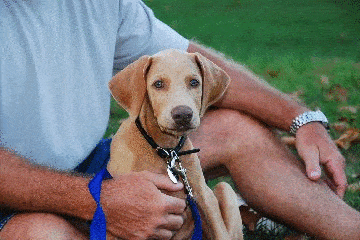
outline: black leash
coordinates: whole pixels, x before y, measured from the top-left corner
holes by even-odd
[[[181,137],[178,144],[175,148],[163,148],[158,145],[153,139],[152,137],[148,135],[145,129],[143,128],[139,118],[139,116],[135,121],[136,126],[147,141],[151,146],[152,148],[156,150],[158,155],[162,158],[171,158],[171,151],[175,151],[178,156],[180,156],[199,152],[201,150],[199,149],[195,149],[184,151],[179,152],[183,146],[185,142],[186,138],[185,136],[181,136]]]

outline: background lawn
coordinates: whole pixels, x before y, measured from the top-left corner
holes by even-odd
[[[360,13],[360,2],[355,0],[232,0],[145,0],[143,1],[154,10],[156,16],[186,37],[197,41],[224,53],[229,57],[248,66],[251,70],[260,75],[272,85],[289,94],[293,93],[302,101],[314,109],[318,107],[323,110],[333,124],[340,122],[354,128],[360,129]],[[347,174],[349,183],[355,183],[360,181],[360,144],[353,144],[349,149],[342,151],[347,159]],[[114,132],[117,128],[118,119],[127,116],[112,103],[112,116],[108,133]],[[348,191],[345,200],[360,211],[360,191]],[[341,130],[330,130],[334,138],[341,134]],[[278,236],[272,236],[271,239],[278,239]]]

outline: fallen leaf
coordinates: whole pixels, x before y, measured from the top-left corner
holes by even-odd
[[[346,117],[342,116],[340,118],[339,116],[339,121],[342,122],[347,122],[347,123],[351,121],[351,120]]]
[[[359,107],[357,106],[342,106],[344,107],[340,107],[339,110],[342,111],[349,112],[355,114],[356,114]]]
[[[346,89],[339,84],[337,84],[330,88],[330,89],[327,94],[327,98],[330,100],[333,100],[341,102],[346,102],[348,98],[348,93],[347,89]]]
[[[347,190],[355,192],[360,191],[360,182],[358,182],[356,183],[350,184],[347,189]]]
[[[335,142],[338,147],[345,149],[345,150],[349,148],[353,142],[360,142],[360,130],[358,129],[353,128],[348,130],[339,137]]]
[[[337,122],[333,124],[331,124],[331,128],[340,133],[342,133],[346,131],[350,127],[349,123],[342,121],[338,122]]]

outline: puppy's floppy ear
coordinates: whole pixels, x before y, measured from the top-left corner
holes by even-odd
[[[118,73],[110,80],[109,84],[109,88],[112,95],[117,102],[128,112],[130,116],[138,116],[140,112],[145,96],[146,92],[146,79],[145,79],[148,69],[151,64],[151,56],[143,56],[133,63],[129,65],[124,69]]]
[[[207,108],[214,103],[219,100],[224,93],[228,86],[230,82],[230,78],[227,73],[215,64],[205,57],[200,54],[196,52],[195,54],[195,60],[200,68],[203,79],[202,105],[200,113],[202,117],[203,116]]]

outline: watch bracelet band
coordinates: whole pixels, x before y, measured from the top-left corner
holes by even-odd
[[[328,120],[324,114],[319,110],[315,111],[311,111],[305,112],[302,114],[298,116],[292,121],[292,125],[290,127],[290,134],[291,134],[295,135],[298,129],[302,126],[308,123],[313,122],[319,122],[323,124],[326,129],[329,129],[329,125]]]

